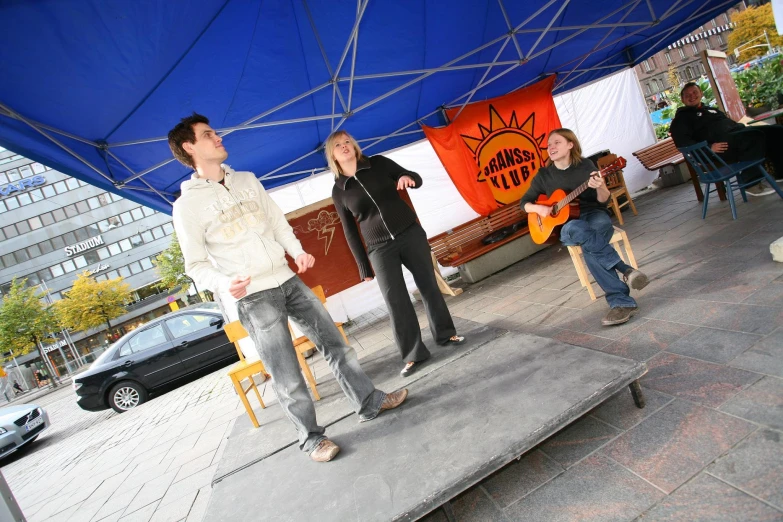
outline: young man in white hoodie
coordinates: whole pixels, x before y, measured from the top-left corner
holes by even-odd
[[[361,422],[371,420],[383,411],[398,407],[407,398],[407,389],[388,394],[377,390],[360,366],[354,349],[347,345],[320,301],[288,266],[285,257],[286,252],[295,260],[299,274],[314,266],[315,258],[304,251],[279,207],[271,199],[252,172],[236,172],[222,162],[229,157],[221,138],[210,126],[207,118],[196,113],[185,118],[169,132],[168,141],[174,156],[183,164],[196,170],[191,179],[182,183],[180,196],[173,205],[173,221],[185,261],[185,271],[200,287],[209,289],[227,301],[238,300],[236,304],[240,321],[252,338],[266,368],[272,375],[273,387],[280,403],[297,430],[301,449],[315,461],[328,462],[339,452],[339,447],[325,436],[325,429],[317,424],[315,409],[298,363],[287,324],[289,316],[320,350]]]

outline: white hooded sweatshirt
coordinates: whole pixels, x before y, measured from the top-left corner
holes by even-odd
[[[247,288],[247,295],[277,287],[294,276],[285,259],[286,251],[294,259],[305,252],[281,210],[267,194],[258,179],[250,172],[236,172],[223,164],[225,175],[224,184],[201,178],[196,174],[181,184],[181,195],[173,205],[173,221],[185,262],[185,272],[199,287],[208,289],[224,298],[231,299],[228,290],[231,281],[238,276],[250,276],[251,281]]]

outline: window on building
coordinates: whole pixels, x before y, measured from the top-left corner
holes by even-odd
[[[31,165],[33,170],[34,174],[40,174],[46,171],[46,170],[45,166],[41,164],[36,162]]]
[[[136,247],[141,245],[144,243],[139,234],[132,236],[129,239],[133,247]]]
[[[135,275],[136,274],[141,272],[142,270],[141,266],[139,262],[134,262],[128,265],[131,273]]]
[[[656,79],[653,79],[652,82],[652,89],[654,93],[656,93],[660,90],[659,89],[658,83]]]
[[[13,210],[19,208],[19,204],[18,200],[14,197],[9,197],[4,200],[6,206],[8,210]]]
[[[692,80],[693,78],[693,72],[690,66],[687,66],[685,70],[686,77],[688,80]]]
[[[70,178],[66,180],[66,186],[67,186],[69,190],[74,190],[78,188],[80,186],[78,180],[75,178]]]
[[[9,183],[9,181],[7,177],[5,172],[0,172],[0,185],[4,185],[8,183]]]
[[[147,216],[153,215],[156,212],[152,209],[147,207],[142,207],[143,209],[144,215]]]
[[[98,263],[100,260],[100,258],[97,252],[98,251],[93,250],[85,253],[84,256],[85,259],[88,264]]]
[[[144,258],[140,260],[140,264],[141,264],[143,270],[148,270],[154,267],[152,260],[149,258]]]
[[[71,205],[64,206],[63,209],[67,217],[71,218],[77,216],[79,213],[75,205]]]
[[[681,59],[686,59],[686,54],[684,50],[684,48],[680,47],[679,49],[678,47],[678,52]]]
[[[10,225],[5,227],[4,226],[3,231],[4,235],[8,238],[12,238],[17,236],[18,234],[14,225]]]
[[[45,197],[48,198],[54,197],[56,195],[56,191],[53,185],[47,185],[42,188],[42,191]]]
[[[667,64],[672,64],[672,59],[670,53],[666,52],[665,55],[664,54]]]
[[[21,179],[21,176],[18,170],[19,169],[12,169],[5,172],[8,178],[9,182],[13,182],[18,180]]]
[[[97,196],[101,206],[105,206],[111,203],[111,198],[110,198],[108,193],[104,193]]]
[[[698,64],[698,65],[700,72],[701,75],[706,75],[706,71],[704,65],[701,63]]]
[[[57,194],[61,194],[66,192],[68,191],[68,187],[66,185],[65,181],[59,181],[53,185],[54,189],[56,190]]]
[[[95,251],[99,259],[102,260],[107,258],[111,255],[108,249],[109,248],[104,247]]]
[[[44,195],[41,189],[35,189],[28,192],[30,196],[34,202],[40,201],[44,199]]]
[[[61,236],[58,236],[51,238],[50,241],[54,249],[57,250],[63,249],[65,246],[65,242],[63,237]]]
[[[141,233],[141,237],[143,241],[143,242],[147,243],[151,242],[155,239],[154,238],[151,231],[147,230]]]
[[[723,37],[721,33],[717,34],[717,40],[720,46],[725,44],[725,42]]]
[[[170,223],[165,223],[163,226],[163,231],[164,231],[166,235],[170,235],[174,232],[174,228],[172,222],[168,222]]]
[[[126,251],[130,250],[132,247],[130,240],[126,238],[122,240],[118,243],[123,252]]]
[[[28,233],[31,229],[28,222],[24,221],[16,223],[17,230],[20,235]]]
[[[648,60],[644,60],[642,63],[642,65],[644,72],[650,72],[651,70],[650,64],[649,64]]]
[[[22,263],[29,260],[30,258],[26,251],[27,250],[22,249],[15,252],[14,253],[16,263]]]
[[[119,268],[117,271],[120,277],[127,278],[131,276],[132,275],[129,268],[126,266]]]
[[[33,173],[32,169],[30,165],[26,165],[19,168],[19,172],[22,178],[25,178],[32,177]]]
[[[88,263],[87,262],[84,255],[77,257],[73,259],[74,265],[75,263],[76,268],[80,269],[86,267]]]
[[[27,220],[29,226],[31,230],[36,230],[42,227],[42,225],[41,220],[39,216],[37,216]]]
[[[38,216],[42,222],[43,226],[48,226],[54,223],[55,221],[51,213],[47,212]]]
[[[144,216],[142,209],[142,207],[137,207],[139,208],[134,209],[131,211],[131,215],[134,220],[139,220],[143,218]]]
[[[53,278],[59,277],[63,275],[65,273],[61,266],[59,264],[51,267],[50,268],[51,273]]]
[[[17,198],[21,206],[25,206],[30,204],[32,203],[32,199],[29,193],[22,193],[17,196]]]
[[[724,25],[729,23],[729,18],[727,13],[724,13],[722,16]]]
[[[122,251],[120,247],[116,242],[108,246],[109,251],[112,256],[120,254]]]
[[[711,50],[712,48],[710,43],[709,38],[705,38],[704,40],[705,46],[706,49]]]
[[[159,239],[165,236],[165,234],[162,228],[160,227],[156,227],[152,229],[153,236],[155,239]]]
[[[41,250],[38,244],[31,246],[27,248],[28,256],[29,254],[30,258],[34,259],[38,257],[42,254]]]
[[[73,231],[76,236],[77,241],[81,242],[86,240],[90,238],[91,237],[89,231],[86,227],[82,227]]]
[[[691,45],[691,49],[694,57],[695,56],[699,53],[698,47],[696,43],[692,43]]]
[[[40,248],[42,254],[47,254],[53,251],[52,243],[48,240],[47,240],[40,242],[38,245]]]
[[[62,266],[65,272],[68,273],[75,271],[76,269],[75,263],[71,260],[70,259],[64,262],[63,261]]]
[[[67,245],[72,245],[78,242],[75,233],[72,231],[66,233],[62,235],[62,237],[64,241]]]

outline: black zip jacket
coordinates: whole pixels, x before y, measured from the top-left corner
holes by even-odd
[[[346,239],[358,265],[361,279],[374,276],[366,250],[362,242],[362,236],[368,247],[377,245],[394,238],[416,222],[416,213],[400,198],[396,187],[401,176],[408,176],[415,181],[414,189],[422,186],[422,178],[417,174],[407,170],[384,156],[377,155],[368,158],[363,156],[358,162],[356,174],[352,177],[339,175],[333,188],[332,197],[337,212],[341,220]]]
[[[727,141],[729,133],[746,128],[745,126],[732,120],[717,108],[702,105],[698,107],[680,107],[677,111],[670,127],[671,135],[676,146],[681,148],[705,141],[709,144]]]

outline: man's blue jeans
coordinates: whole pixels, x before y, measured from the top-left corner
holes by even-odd
[[[289,316],[314,344],[324,357],[352,407],[362,420],[370,420],[378,415],[385,394],[376,389],[361,367],[354,349],[346,343],[324,306],[299,277],[295,276],[276,288],[254,293],[244,297],[237,303],[239,319],[255,343],[263,363],[272,376],[272,386],[285,413],[294,424],[298,433],[300,449],[309,454],[325,437],[325,429],[317,424],[315,408],[298,362],[288,327]]]
[[[580,219],[567,222],[561,229],[560,240],[565,246],[581,246],[587,266],[598,284],[603,290],[610,308],[627,307],[636,307],[637,303],[630,295],[630,289],[618,276],[617,272],[613,267],[622,261],[617,252],[609,243],[614,231],[610,218],[606,212],[598,210],[581,213]]]

